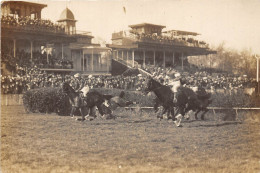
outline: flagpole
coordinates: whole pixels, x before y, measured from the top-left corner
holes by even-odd
[[[257,70],[256,74],[257,88],[257,94],[258,96],[260,92],[259,91],[260,87],[259,86],[259,59],[260,57],[256,55],[255,56],[257,60]]]

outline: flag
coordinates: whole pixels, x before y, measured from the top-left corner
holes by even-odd
[[[127,8],[123,7],[123,10],[126,15],[126,9]]]

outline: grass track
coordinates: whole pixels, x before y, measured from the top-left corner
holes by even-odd
[[[250,118],[239,117],[244,121],[236,121],[226,122],[214,119],[210,119],[207,121],[189,121],[183,122],[183,127],[178,128],[166,120],[158,121],[155,117],[154,113],[145,113],[126,111],[120,108],[115,112],[118,117],[116,120],[109,120],[97,119],[93,121],[79,122],[74,120],[67,116],[59,116],[52,114],[26,114],[21,106],[2,106],[1,113],[1,172],[8,173],[22,172],[26,173],[35,172],[45,173],[54,172],[110,172],[165,172],[260,172],[260,154],[259,150],[260,142],[260,131],[259,114]]]

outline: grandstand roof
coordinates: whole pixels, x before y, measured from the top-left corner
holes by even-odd
[[[60,16],[60,19],[57,21],[59,22],[68,20],[75,21],[74,15],[70,9],[67,8],[63,10]]]
[[[137,28],[147,26],[158,27],[156,28],[160,27],[158,28],[164,28],[167,26],[153,24],[147,23],[140,23],[142,24],[129,25],[129,27],[133,28]]]
[[[48,6],[46,4],[42,4],[33,2],[23,1],[5,1],[1,3],[1,7],[3,5],[10,4],[25,5],[37,6],[43,8]]]

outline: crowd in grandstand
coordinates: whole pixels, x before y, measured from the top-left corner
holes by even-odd
[[[249,88],[254,87],[255,87],[255,80],[246,76],[241,76],[229,75],[222,73],[216,74],[218,73],[212,74],[206,71],[199,71],[194,73],[184,72],[182,74],[182,82],[187,86],[200,86],[205,88],[206,89],[229,89],[229,90],[241,88],[241,89],[249,87]],[[172,76],[171,74],[173,74],[177,72],[171,67],[163,68],[161,67],[147,66],[144,70],[150,73],[155,78],[167,85],[167,84],[169,80]]]
[[[69,69],[73,68],[73,64],[71,60],[63,59],[53,54],[49,54],[47,58],[47,56],[46,51],[42,52],[37,51],[33,51],[33,57],[31,60],[31,54],[22,50],[17,49],[16,52],[16,57],[12,56],[12,54],[13,50],[6,50],[4,45],[2,48],[3,48],[1,57],[1,61],[3,64],[3,62],[7,64],[14,69],[10,70],[12,71],[16,71],[21,68],[25,69],[29,67],[30,68],[35,66],[35,65],[40,68],[52,68]]]
[[[27,29],[34,30],[38,30],[56,32],[65,32],[65,29],[63,25],[53,23],[52,21],[43,19],[35,18],[34,19],[28,16],[24,17],[16,17],[8,15],[9,16],[4,16],[2,15],[1,19],[1,23],[3,26],[7,25],[12,26],[23,27],[27,27]]]
[[[203,41],[199,41],[192,38],[178,37],[177,37],[173,35],[165,35],[149,34],[141,33],[143,34],[136,33],[133,31],[131,31],[132,35],[133,38],[133,35],[135,39],[145,41],[154,42],[158,42],[166,44],[174,44],[183,45],[187,45],[191,44],[192,46],[201,47],[207,47],[206,43]]]

